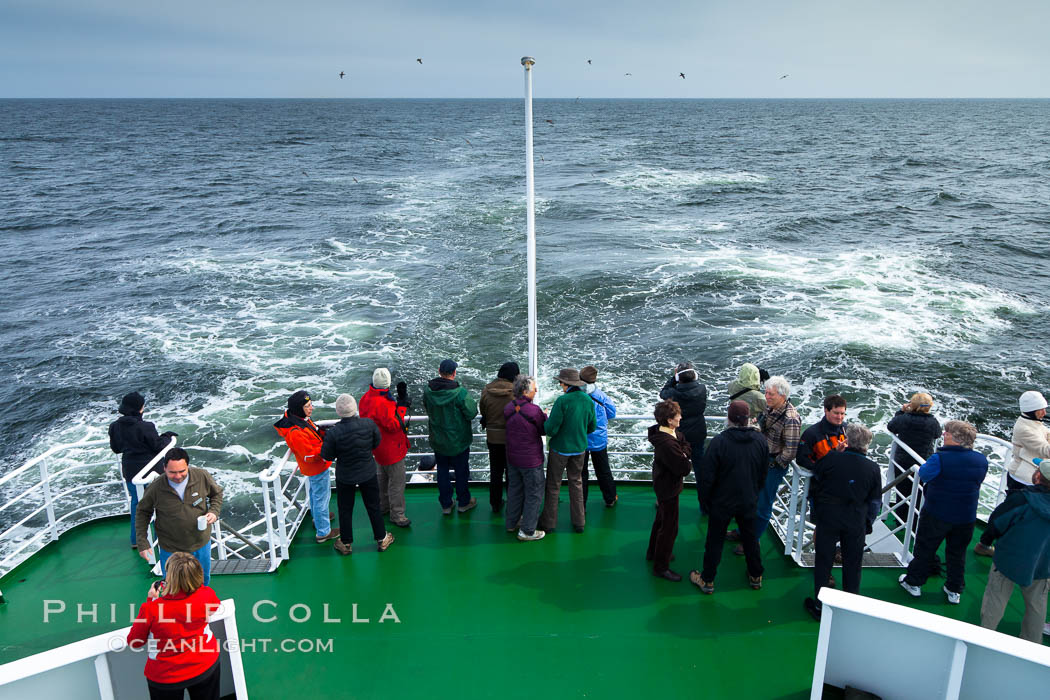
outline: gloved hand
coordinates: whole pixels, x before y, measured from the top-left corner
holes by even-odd
[[[174,437],[178,437],[178,434],[172,431],[167,431],[158,436],[164,439],[169,439]]]
[[[487,428],[487,423],[486,419],[484,415],[480,416],[479,421],[480,426],[483,430]]]
[[[407,393],[407,384],[402,381],[397,383],[396,388],[396,405],[411,408],[412,403]]]

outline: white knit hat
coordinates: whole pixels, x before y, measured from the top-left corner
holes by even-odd
[[[1047,408],[1048,405],[1046,400],[1040,392],[1032,390],[1024,392],[1019,399],[1020,412],[1025,413]]]
[[[346,394],[341,394],[336,401],[335,407],[337,415],[341,417],[353,417],[358,415],[358,410],[357,403],[353,396]]]
[[[391,384],[391,376],[389,370],[385,368],[378,368],[373,372],[372,385],[378,389],[388,389]]]

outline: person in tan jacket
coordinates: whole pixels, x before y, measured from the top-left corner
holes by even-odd
[[[513,382],[520,372],[519,366],[513,362],[506,362],[499,368],[496,380],[486,385],[483,390],[479,401],[480,423],[486,434],[486,440],[489,453],[490,475],[490,503],[493,513],[500,513],[504,503],[503,497],[506,466],[506,419],[504,415],[504,407],[513,400]]]

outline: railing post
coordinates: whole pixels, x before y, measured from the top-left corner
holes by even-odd
[[[792,468],[792,472],[788,513],[788,519],[785,531],[785,555],[791,555],[794,542],[794,534],[799,521],[797,512],[798,502],[799,473],[797,468]],[[804,528],[804,521],[802,525]]]
[[[278,557],[275,544],[276,535],[273,525],[273,512],[269,489],[269,484],[263,482],[262,490],[264,498],[264,511],[266,522],[267,538],[271,562],[271,571],[278,565]]]
[[[917,480],[913,480],[912,491],[909,497],[909,504],[904,536],[901,560],[901,564],[908,564],[912,557],[910,551],[910,546],[912,538],[912,527],[915,517],[917,503],[921,485]],[[914,466],[910,469],[914,470]]]
[[[283,491],[284,487],[279,472],[273,482],[274,495],[276,508],[278,532],[282,558],[287,559],[290,557],[286,520],[286,505]]]
[[[59,536],[54,508],[53,499],[50,484],[48,464],[48,459],[46,458],[40,461],[40,473],[46,508],[52,540],[57,540]]]
[[[212,536],[216,539],[218,558],[220,560],[227,560],[227,549],[222,535],[220,521],[216,519],[216,522],[212,524]]]
[[[806,526],[806,515],[809,501],[808,496],[808,491],[810,486],[812,474],[808,472],[799,476],[799,481],[804,484],[800,495],[799,506],[799,515],[798,526],[796,532],[796,542],[795,546],[796,556],[796,561],[801,563],[802,551]],[[796,470],[800,472],[800,468],[796,466]]]

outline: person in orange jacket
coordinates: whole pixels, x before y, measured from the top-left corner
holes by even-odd
[[[408,527],[412,522],[405,516],[405,486],[406,482],[405,459],[408,449],[407,428],[405,422],[407,411],[411,403],[407,396],[407,385],[403,382],[398,382],[396,399],[390,394],[391,374],[387,368],[378,368],[374,371],[371,385],[359,402],[359,413],[361,417],[370,419],[377,424],[381,435],[381,443],[372,451],[377,463],[381,511],[389,515],[391,523],[400,527]]]
[[[308,392],[301,390],[294,393],[288,400],[288,407],[283,417],[273,425],[284,439],[295,457],[301,473],[308,478],[310,508],[316,532],[316,541],[320,543],[337,538],[340,534],[339,528],[332,528],[329,513],[331,490],[329,471],[331,463],[320,458],[323,432],[311,419],[313,405]]]

